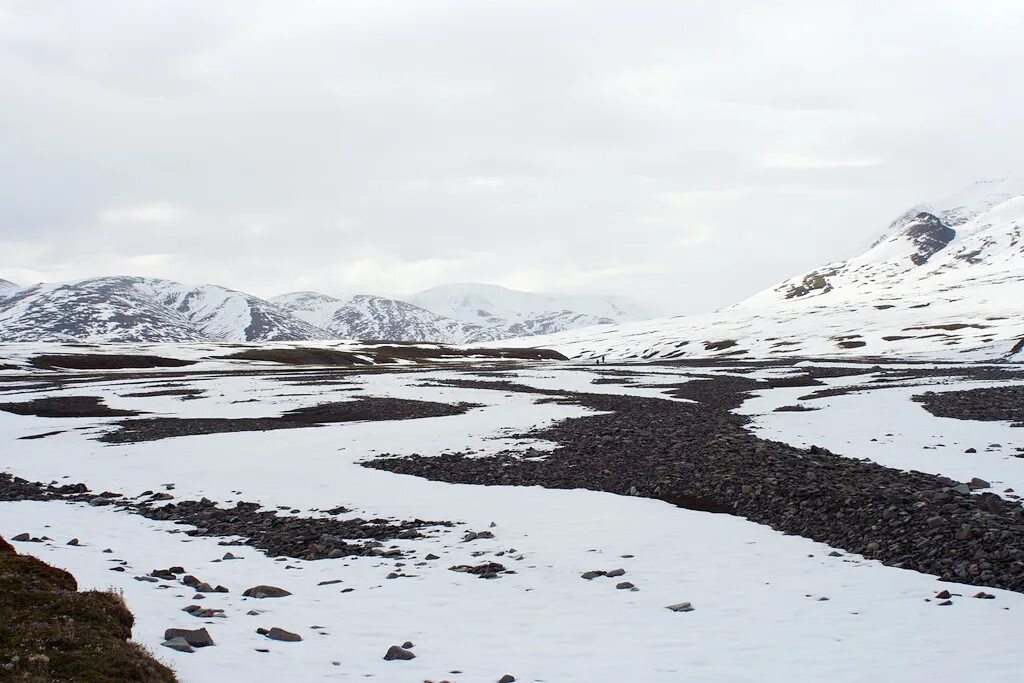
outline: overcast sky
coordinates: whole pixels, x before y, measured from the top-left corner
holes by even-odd
[[[482,281],[531,290],[627,294],[672,313],[708,310],[733,302],[790,275],[860,251],[909,205],[956,191],[962,184],[1015,171],[1024,150],[1024,3],[1020,0],[681,0],[451,1],[413,0],[184,2],[7,0],[0,7],[0,276],[24,284],[106,274],[133,274],[221,284],[265,296],[298,289],[400,295],[447,282]]]

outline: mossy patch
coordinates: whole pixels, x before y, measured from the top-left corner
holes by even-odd
[[[72,575],[33,557],[16,554],[9,544],[0,539],[0,679],[44,683],[88,681],[98,683],[174,683],[177,679],[170,669],[157,661],[138,644],[128,641],[135,619],[118,593],[97,591],[77,592],[77,583]]]

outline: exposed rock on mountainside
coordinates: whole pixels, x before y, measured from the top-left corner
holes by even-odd
[[[668,359],[694,357],[784,357],[854,355],[904,356],[914,354],[957,358],[1002,358],[1023,352],[1018,342],[1024,334],[1021,293],[1024,289],[1024,179],[978,183],[946,201],[917,206],[900,217],[864,255],[830,264],[785,281],[735,305],[712,314],[694,315],[584,330],[512,342],[554,348],[570,356],[630,359]]]
[[[0,341],[40,341],[155,342],[294,340],[327,338],[325,332],[298,319],[268,302],[234,290],[208,285],[193,288],[170,281],[130,277],[103,277],[58,284],[41,284],[19,290],[0,301]]]
[[[368,295],[357,295],[346,301],[314,292],[299,292],[275,297],[271,300],[297,317],[325,330],[334,338],[349,339],[371,339],[397,341],[433,341],[441,343],[470,343],[501,338],[490,330],[441,316],[403,301]]]

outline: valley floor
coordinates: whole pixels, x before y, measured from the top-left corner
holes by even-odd
[[[548,361],[457,360],[380,368],[285,367],[266,363],[100,372],[9,369],[0,375],[0,535],[51,539],[16,543],[17,550],[73,572],[82,588],[120,589],[137,620],[133,635],[187,681],[497,681],[507,673],[519,681],[832,681],[1018,681],[1024,673],[1018,635],[1024,628],[1024,567],[993,550],[987,533],[999,528],[1004,548],[1024,546],[1018,492],[1024,492],[1024,433],[983,396],[969,420],[934,415],[916,395],[1024,385],[1020,366],[948,366],[842,363],[598,365]],[[837,491],[828,484],[779,482],[753,458],[724,460],[714,473],[712,454],[747,450],[783,464],[806,458],[841,483],[843,494],[874,502],[871,486],[919,499],[898,516],[870,528],[880,546],[860,548],[847,531],[864,522],[836,502],[852,522],[835,528],[811,525]],[[216,645],[187,653],[160,647],[166,628],[207,628]],[[990,558],[977,568],[926,556],[935,548]],[[899,545],[933,517],[943,517],[934,543]],[[198,592],[162,570],[174,567],[228,592]],[[275,626],[302,636],[300,643],[270,640],[255,630]],[[258,584],[280,587],[291,595],[259,599],[241,595]],[[658,414],[649,433],[614,416]],[[384,661],[388,648],[409,641],[415,659]],[[804,513],[789,515],[792,500],[779,491],[801,491]],[[192,604],[224,615],[198,617],[182,610]],[[973,520],[973,539],[955,539],[966,520]],[[672,469],[677,462],[697,463],[686,477]],[[732,504],[737,515],[702,511]],[[898,568],[898,563],[934,569],[931,574]],[[945,491],[976,478],[969,492]]]

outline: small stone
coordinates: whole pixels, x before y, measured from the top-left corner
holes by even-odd
[[[414,644],[410,641],[406,641],[400,646],[404,649],[410,650],[414,648]]]
[[[625,569],[619,568],[610,571],[605,574],[605,576],[613,578],[622,576],[626,574]]]
[[[962,526],[956,533],[956,540],[969,540],[973,538],[973,532],[970,526]]]
[[[504,674],[499,680],[498,678],[498,683],[515,683],[516,679],[513,675],[509,674]]]
[[[677,604],[668,606],[667,609],[676,612],[687,612],[694,611],[691,602],[682,602]]]
[[[996,596],[982,591],[972,596],[973,598],[982,599],[995,599]]]
[[[954,603],[950,600],[946,600],[939,603],[938,602],[938,606],[949,606],[953,604]]]
[[[970,447],[972,448],[966,448],[965,453],[969,454],[973,454],[977,453],[977,452],[976,448]]]
[[[191,653],[195,651],[183,637],[176,637],[174,638],[168,639],[161,643],[162,646],[181,652]]]
[[[187,644],[196,647],[214,646],[215,644],[206,628],[194,629],[196,630],[170,628],[166,630],[164,636],[165,640],[169,641],[179,637],[185,640]]]
[[[616,585],[616,589],[623,590],[636,588],[631,582],[621,582]]]
[[[72,539],[68,541],[66,545],[71,546],[79,546],[80,544],[79,539],[77,538],[72,538]]]
[[[842,557],[842,553],[834,550],[827,555],[830,557]]]
[[[947,590],[942,590],[935,595],[935,598],[940,600],[947,599],[951,598],[951,593]]]
[[[273,627],[265,635],[270,639],[285,642],[299,642],[303,638],[299,635],[277,627]]]
[[[431,560],[435,560],[440,559],[440,557],[432,553],[428,553],[424,558],[424,559],[429,561]]]
[[[342,580],[338,579],[334,579],[332,580],[328,580],[322,581],[317,584],[319,586],[331,585],[335,584],[342,583]]]
[[[962,495],[968,495],[971,491],[970,487],[966,484],[959,484],[951,488],[951,491],[958,493]]]
[[[581,578],[589,581],[599,577],[605,576],[607,572],[599,570],[593,570],[581,574]]]
[[[274,586],[264,585],[258,585],[243,592],[243,597],[249,597],[261,599],[266,598],[278,598],[291,595],[291,593],[283,589]]]
[[[231,553],[232,552],[228,552],[223,555],[222,560],[230,560],[241,559],[236,556]]]
[[[384,657],[384,661],[403,660],[410,660],[416,658],[415,654],[397,645],[393,645],[388,650]]]
[[[11,538],[12,541],[19,542],[27,542],[31,540],[31,535],[27,533],[21,533]]]
[[[987,481],[976,477],[974,477],[967,484],[969,488],[973,490],[977,489],[981,489],[990,488],[991,484]]]

